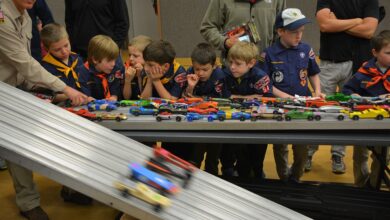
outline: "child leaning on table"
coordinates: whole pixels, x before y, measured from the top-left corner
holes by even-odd
[[[108,36],[102,35],[96,35],[89,41],[88,48],[88,57],[85,66],[88,69],[89,73],[88,79],[83,79],[83,81],[87,81],[87,85],[91,91],[91,96],[97,99],[105,99],[111,101],[116,101],[122,96],[121,81],[123,78],[125,69],[121,58],[119,48],[115,42]]]
[[[43,58],[41,64],[47,71],[61,79],[68,86],[80,91],[89,96],[91,95],[89,89],[85,83],[80,82],[80,78],[82,79],[88,77],[88,71],[84,66],[82,58],[77,54],[71,51],[71,46],[69,41],[69,37],[65,28],[65,27],[57,23],[52,23],[47,25],[42,29],[41,34],[41,39],[43,44],[45,48],[48,52]],[[68,98],[65,94],[59,93],[55,96],[54,102],[61,102],[67,100]],[[89,102],[94,98],[89,97]]]
[[[145,62],[143,58],[143,52],[146,47],[152,42],[152,38],[142,35],[134,37],[129,43],[128,48],[129,57],[125,64],[125,68],[126,68],[123,87],[123,99],[128,99],[133,100],[138,99],[141,93],[142,89],[142,78],[141,76]]]
[[[325,95],[321,93],[319,74],[320,70],[315,59],[315,54],[313,50],[308,44],[301,42],[304,29],[304,25],[310,22],[301,12],[298,8],[288,8],[278,15],[276,19],[275,25],[279,38],[275,43],[266,49],[262,55],[265,60],[261,67],[269,75],[273,83],[273,92],[274,96],[282,98],[292,98],[296,95],[305,96],[312,96],[311,92],[308,85],[309,80],[315,92],[314,96],[324,97]],[[308,157],[308,149],[306,145],[293,145],[294,161],[290,169],[288,166],[288,150],[287,145],[279,144],[274,144],[274,154],[277,171],[279,178],[284,181],[298,182],[303,174],[306,161]]]
[[[187,85],[183,93],[183,97],[203,97],[207,98],[211,97],[218,98],[227,98],[228,94],[226,90],[225,81],[225,74],[216,64],[216,53],[214,48],[209,43],[199,43],[194,49],[191,54],[192,66],[187,71]],[[207,152],[205,163],[205,171],[206,171],[214,175],[218,175],[218,171],[219,157],[221,149],[221,144],[195,144],[194,148],[193,161],[199,168],[203,160],[205,152]]]
[[[153,97],[159,97],[165,99],[175,100],[181,96],[186,80],[186,72],[184,68],[174,60],[176,55],[176,53],[173,47],[169,42],[160,40],[162,41],[154,41],[147,46],[143,52],[143,57],[145,61],[144,70],[142,76],[142,82],[143,90],[141,94],[141,98],[146,99]]]
[[[379,97],[384,98],[390,97],[390,30],[384,30],[372,39],[373,50],[372,50],[373,58],[363,64],[353,76],[344,86],[342,92],[347,95]],[[374,188],[382,182],[378,180],[380,171],[380,162],[376,155],[380,155],[381,151],[381,146],[371,146],[373,152],[371,155],[373,161],[371,165],[371,173],[370,173],[367,165],[369,152],[367,146],[355,146],[353,152],[353,163],[354,181],[357,186],[364,187]],[[386,156],[386,165],[389,161],[389,155]]]
[[[224,69],[227,78],[225,79],[228,92],[230,93],[229,97],[232,98],[259,99],[263,96],[272,96],[272,83],[267,74],[262,70],[256,66],[259,55],[258,48],[253,43],[245,42],[238,42],[230,48],[228,55],[228,68]],[[227,144],[223,146],[221,156],[222,170],[224,175],[230,176],[234,170],[234,161],[233,156],[234,154],[232,149],[236,148],[238,150],[235,152],[237,158],[236,169],[240,177],[248,177],[253,175],[254,177],[262,179],[264,177],[263,170],[263,162],[267,146],[266,144],[247,144],[235,145]]]

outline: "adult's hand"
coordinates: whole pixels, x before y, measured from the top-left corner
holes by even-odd
[[[85,104],[88,102],[88,96],[68,86],[66,86],[64,90],[62,92],[70,99],[73,106],[77,106]]]
[[[230,48],[236,43],[239,41],[239,37],[241,37],[245,32],[246,31],[242,31],[228,38],[225,42],[225,44],[226,48]]]

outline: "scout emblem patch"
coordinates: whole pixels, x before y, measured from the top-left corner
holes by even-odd
[[[300,82],[302,86],[305,86],[307,82],[307,69],[301,69],[299,75],[301,81]]]
[[[284,77],[283,73],[280,71],[276,71],[272,73],[272,78],[273,82],[280,83],[283,81]]]

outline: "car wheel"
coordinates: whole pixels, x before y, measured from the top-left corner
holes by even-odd
[[[193,117],[189,116],[187,116],[187,120],[188,122],[192,122],[193,121]]]
[[[219,121],[224,121],[226,119],[222,116],[218,117]]]
[[[133,115],[135,116],[139,116],[140,114],[140,112],[138,111],[133,111]]]
[[[213,122],[213,120],[214,120],[212,116],[210,116],[207,118],[208,122]]]
[[[129,191],[127,189],[123,189],[121,194],[122,194],[123,197],[127,198],[129,195]]]
[[[291,117],[289,116],[285,116],[285,120],[287,121],[291,121]]]
[[[383,120],[384,116],[383,118],[383,115],[377,115],[376,119],[379,120]]]
[[[120,106],[122,107],[126,107],[126,104],[125,103],[121,103]]]
[[[344,116],[342,115],[340,115],[336,118],[340,121],[344,120]]]
[[[359,116],[355,115],[351,118],[356,121],[357,120],[359,120]]]
[[[156,119],[159,123],[160,122],[162,121],[162,118],[159,116],[157,116]]]
[[[154,206],[154,210],[157,212],[160,212],[162,210],[162,206],[159,204],[158,204]]]
[[[106,110],[108,112],[112,111],[113,109],[111,107],[107,107]]]
[[[121,121],[121,118],[120,117],[116,117],[115,120],[119,122]]]
[[[282,121],[283,120],[282,115],[281,117],[280,115],[276,117],[277,122],[278,121]]]
[[[91,107],[88,107],[88,111],[92,112],[93,111],[95,110]]]
[[[257,117],[255,116],[254,116],[249,119],[252,121],[257,121]]]
[[[176,119],[177,122],[179,122],[183,119],[179,116],[177,116]]]
[[[96,117],[97,121],[101,122],[102,121],[102,117],[97,117],[97,119]]]
[[[321,120],[321,116],[320,115],[316,115],[315,118],[316,122],[317,121]]]
[[[308,120],[311,121],[315,118],[314,117],[310,115],[310,116],[307,117]]]
[[[240,121],[245,121],[246,120],[244,116],[242,116],[238,119],[240,119]]]

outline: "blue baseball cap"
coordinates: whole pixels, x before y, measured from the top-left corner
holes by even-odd
[[[280,28],[284,28],[290,30],[295,30],[304,25],[311,22],[310,21],[310,20],[305,17],[299,9],[295,8],[290,8],[283,10],[276,18],[275,25],[275,29]]]

